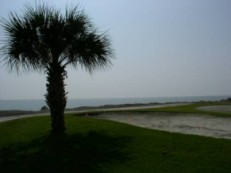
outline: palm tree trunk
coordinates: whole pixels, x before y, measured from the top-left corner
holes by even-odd
[[[51,121],[52,132],[56,133],[63,132],[65,131],[64,112],[66,105],[66,97],[64,80],[66,76],[66,72],[64,68],[57,62],[52,62],[47,69],[47,86],[46,84],[47,90],[47,94],[45,95],[47,104],[48,105],[50,109]]]

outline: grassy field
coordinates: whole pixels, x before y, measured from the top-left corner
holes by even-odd
[[[198,173],[203,172],[217,173],[230,172],[231,168],[231,140],[209,138],[190,135],[186,135],[164,132],[136,127],[120,123],[86,117],[79,117],[68,115],[66,119],[67,130],[65,134],[55,136],[49,134],[50,125],[49,122],[49,117],[36,117],[16,120],[8,122],[0,123],[0,173],[18,172],[31,173],[45,172],[68,173],[102,173],[106,172],[111,173],[129,173],[178,172],[176,173],[185,172],[190,173],[194,172]]]

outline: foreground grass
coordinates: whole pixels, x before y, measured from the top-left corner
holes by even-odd
[[[16,172],[33,173],[41,172],[72,173],[76,172],[81,173],[101,173],[105,172],[112,173],[129,173],[178,172],[176,173],[185,172],[189,173],[210,172],[230,172],[231,168],[231,140],[209,138],[190,135],[186,135],[150,130],[119,123],[103,120],[99,120],[91,118],[71,116],[69,114],[66,119],[67,130],[65,134],[59,135],[49,135],[50,124],[49,123],[49,117],[36,117],[23,119],[0,123],[0,173]]]

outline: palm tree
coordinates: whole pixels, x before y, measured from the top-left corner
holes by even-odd
[[[113,56],[113,52],[111,48],[110,40],[105,33],[101,34],[98,33],[89,19],[82,10],[78,10],[77,6],[73,8],[67,8],[64,15],[60,11],[43,4],[35,7],[27,6],[24,11],[24,15],[20,16],[14,13],[11,13],[8,20],[4,19],[2,20],[2,24],[6,37],[3,47],[1,48],[3,55],[3,59],[11,70],[16,69],[17,70],[21,68],[26,71],[30,70],[43,71],[47,74],[47,85],[46,83],[47,93],[45,96],[46,102],[50,109],[52,131],[57,133],[65,131],[64,112],[66,106],[67,94],[65,91],[65,85],[64,81],[67,76],[66,68],[69,64],[75,67],[79,66],[91,73],[98,68],[105,68],[111,66],[111,59]]]

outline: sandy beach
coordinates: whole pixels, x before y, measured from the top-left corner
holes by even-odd
[[[195,114],[170,113],[134,113],[124,112],[122,113],[103,113],[97,116],[97,118],[106,119],[138,126],[146,128],[161,130],[170,132],[174,132],[186,134],[191,134],[218,138],[222,138],[231,139],[231,117],[216,117],[207,115]]]

